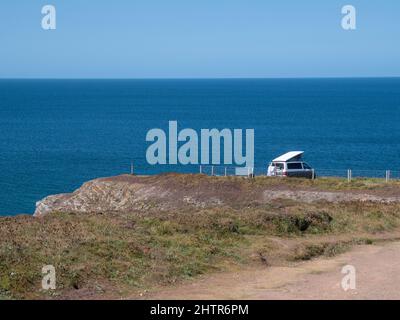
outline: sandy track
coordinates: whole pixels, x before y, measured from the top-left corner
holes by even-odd
[[[374,245],[357,247],[347,253],[328,259],[322,258],[298,264],[291,267],[268,267],[263,269],[249,270],[237,272],[216,274],[182,285],[150,294],[148,298],[157,299],[400,299],[400,242],[395,242],[378,246]],[[341,272],[342,267],[348,264],[353,265],[356,269],[356,289],[345,292],[341,287],[341,282],[344,275]]]

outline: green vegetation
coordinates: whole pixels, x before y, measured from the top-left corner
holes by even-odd
[[[359,177],[353,178],[351,182],[347,182],[347,178],[331,177],[319,177],[315,180],[299,178],[281,178],[262,176],[257,176],[253,179],[249,179],[245,177],[231,176],[216,176],[212,177],[204,174],[173,174],[169,173],[162,175],[149,177],[148,180],[153,181],[155,177],[163,177],[162,182],[166,185],[170,184],[175,185],[184,185],[193,188],[200,186],[204,183],[208,183],[220,186],[223,185],[229,185],[233,183],[238,187],[245,186],[252,188],[259,186],[262,187],[272,187],[277,186],[290,188],[315,189],[327,191],[364,190],[387,190],[400,188],[400,179],[393,179],[386,183],[384,178],[367,178]]]
[[[115,298],[134,295],[157,286],[170,284],[208,272],[228,270],[246,265],[274,265],[285,264],[291,261],[307,260],[322,255],[330,256],[340,253],[357,244],[370,244],[381,239],[393,238],[400,223],[400,203],[391,204],[364,202],[329,203],[322,201],[307,203],[291,200],[276,200],[266,203],[247,200],[233,205],[217,205],[212,208],[178,208],[174,211],[149,210],[145,212],[89,214],[53,213],[39,219],[29,216],[6,217],[0,218],[0,299],[25,298],[65,298],[85,294],[85,298],[103,296]],[[279,183],[289,186],[323,190],[353,189],[399,188],[397,182],[382,185],[370,180],[362,180],[349,184],[341,180],[329,179],[308,180],[256,178],[240,180],[246,187],[272,185]],[[43,265],[54,265],[57,273],[57,288],[54,292],[41,290],[42,270]],[[214,178],[221,184],[228,183],[232,192],[232,183],[239,178]],[[175,182],[180,179],[189,184],[195,184],[199,181],[186,176],[175,176]]]
[[[281,253],[293,260],[304,260],[320,255],[332,255],[341,252],[354,243],[371,243],[367,241],[328,242],[307,244],[301,242],[312,239],[318,242],[318,236],[327,234],[334,235],[349,234],[355,237],[360,234],[376,234],[380,232],[393,230],[399,225],[400,206],[352,203],[326,206],[322,204],[308,205],[293,202],[279,208],[269,205],[239,210],[223,208],[193,212],[162,213],[147,217],[140,217],[136,214],[112,215],[81,215],[56,213],[39,220],[25,216],[2,219],[0,233],[0,291],[3,297],[34,298],[49,294],[40,290],[41,272],[42,265],[53,264],[57,271],[57,291],[52,294],[61,295],[66,291],[89,287],[100,292],[110,288],[117,294],[127,289],[144,290],[156,284],[169,284],[181,279],[216,270],[223,270],[229,266],[249,263],[250,255],[267,246],[262,255],[268,257]],[[269,246],[274,237],[296,240],[297,244],[288,253],[278,246]]]
[[[213,177],[215,184],[234,182],[238,182],[240,179],[244,183],[252,186],[256,185],[264,187],[278,186],[283,187],[281,186],[296,188],[316,189],[328,191],[362,190],[385,190],[393,188],[400,188],[400,179],[394,179],[387,182],[382,178],[362,178],[364,177],[353,178],[351,182],[347,182],[347,178],[331,177],[319,177],[315,180],[299,178],[293,178],[289,179],[263,176],[256,176],[255,179],[248,179],[244,177],[229,176],[227,177],[219,176],[221,177]],[[183,182],[193,186],[198,185],[201,181],[198,174],[196,179],[193,179],[193,175],[175,175],[174,179],[177,177]],[[203,179],[208,181],[209,177],[204,175]]]

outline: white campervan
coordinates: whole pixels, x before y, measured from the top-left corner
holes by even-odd
[[[267,174],[269,176],[299,177],[312,178],[316,177],[314,169],[312,168],[306,163],[302,161],[302,156],[305,151],[290,151],[276,158],[269,164]]]

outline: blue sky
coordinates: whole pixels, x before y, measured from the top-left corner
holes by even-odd
[[[396,0],[342,0],[279,0],[116,0],[112,1],[76,0],[2,0],[0,4],[0,78],[203,78],[226,77],[303,77],[400,76],[400,1]],[[341,7],[347,4],[355,5],[357,12],[357,31],[346,31],[341,28]],[[57,30],[45,31],[41,28],[41,7],[47,4],[55,5],[57,12]]]

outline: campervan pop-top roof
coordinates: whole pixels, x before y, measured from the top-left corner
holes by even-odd
[[[297,161],[301,160],[302,154],[303,156],[304,151],[290,151],[272,160],[274,162],[284,162]]]

